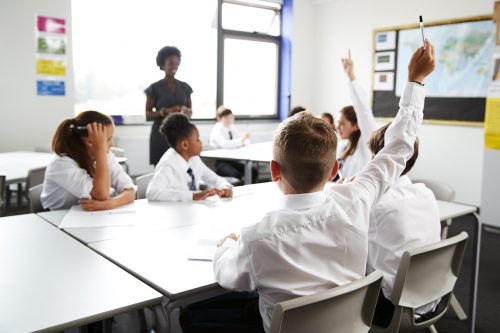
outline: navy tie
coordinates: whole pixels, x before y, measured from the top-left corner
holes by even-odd
[[[233,138],[232,132],[230,130],[229,132],[229,139],[232,140]]]
[[[189,188],[191,191],[195,191],[196,189],[196,184],[194,174],[191,168],[189,167],[187,171],[187,172],[191,178],[191,182],[189,184]]]

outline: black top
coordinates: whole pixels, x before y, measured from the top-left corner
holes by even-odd
[[[182,105],[187,106],[188,101],[193,91],[191,87],[185,82],[175,79],[176,89],[175,94],[168,88],[164,79],[162,79],[150,85],[145,91],[146,95],[150,97],[154,100],[154,106],[158,111],[163,107],[168,108],[177,105]],[[155,119],[152,128],[150,136],[150,164],[156,165],[158,163],[162,156],[169,147],[166,138],[158,131],[163,120],[164,119]]]

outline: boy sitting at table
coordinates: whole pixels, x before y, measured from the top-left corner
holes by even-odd
[[[423,79],[434,70],[434,49],[427,41],[424,47],[417,50],[410,61],[408,82],[400,101],[400,110],[385,135],[385,146],[351,183],[333,186],[325,191],[325,184],[336,176],[338,168],[336,157],[337,138],[332,128],[323,121],[306,112],[302,112],[282,123],[276,131],[273,141],[273,159],[271,163],[272,178],[284,194],[276,210],[268,213],[259,223],[241,230],[241,236],[228,235],[221,242],[213,262],[216,279],[222,287],[234,290],[257,290],[259,295],[259,306],[265,332],[269,331],[273,311],[276,303],[302,296],[309,295],[365,277],[368,249],[368,217],[372,204],[391,185],[400,177],[407,161],[412,155],[417,130],[423,118],[424,96]]]
[[[146,199],[156,201],[180,201],[203,200],[211,196],[218,195],[221,197],[232,197],[232,185],[209,169],[202,161],[199,156],[201,150],[202,144],[199,137],[198,129],[189,120],[184,114],[174,113],[165,119],[159,131],[165,136],[171,148],[166,151],[155,168],[154,175],[148,186],[146,193]],[[200,182],[203,182],[209,188],[204,190],[200,191]]]

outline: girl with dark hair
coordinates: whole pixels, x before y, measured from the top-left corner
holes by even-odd
[[[79,203],[84,210],[103,210],[115,208],[131,202],[135,199],[135,187],[132,180],[118,163],[110,151],[114,130],[114,125],[111,118],[96,111],[84,111],[74,118],[64,120],[58,127],[52,141],[52,149],[59,156],[47,167],[41,197],[43,208],[52,210],[69,208],[74,205]],[[110,187],[118,194],[112,198],[110,194]]]
[[[152,130],[150,136],[150,164],[156,165],[169,147],[167,140],[159,131],[162,121],[170,114],[177,112],[181,112],[190,117],[192,113],[191,107],[192,107],[191,95],[193,91],[190,85],[174,78],[180,64],[181,58],[181,54],[180,50],[172,46],[166,46],[159,50],[156,60],[156,63],[165,74],[164,78],[150,85],[145,91],[147,97],[146,104],[146,120],[153,120]]]
[[[353,62],[349,51],[348,58],[343,58],[342,62],[345,71],[350,81],[350,92],[353,106],[347,106],[341,109],[337,128],[340,138],[343,139],[337,151],[339,161],[341,168],[342,176],[346,178],[352,177],[363,169],[368,163],[372,156],[368,146],[368,141],[372,134],[378,127],[375,121],[372,111],[366,102],[366,96],[356,79],[353,69]]]

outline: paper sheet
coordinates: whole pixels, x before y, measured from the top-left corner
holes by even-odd
[[[136,212],[135,203],[123,206],[112,210],[92,211],[85,211],[78,205],[72,207],[64,217],[59,227],[60,229],[69,228],[101,227],[119,226],[134,225],[136,221]]]
[[[193,248],[190,252],[188,256],[188,260],[207,261],[212,261],[214,257],[217,247],[218,240],[214,239],[200,239]]]

